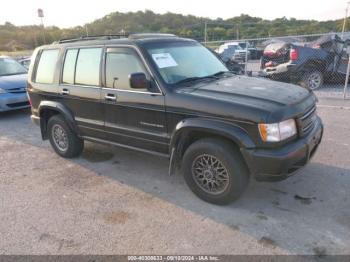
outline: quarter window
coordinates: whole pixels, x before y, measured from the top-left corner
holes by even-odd
[[[97,86],[100,84],[100,65],[102,48],[85,48],[79,50],[79,52],[76,67],[75,80],[75,84]]]
[[[50,50],[43,50],[41,54],[39,62],[36,73],[35,82],[40,83],[49,84],[53,83],[54,78],[54,74],[58,57],[59,51],[58,49],[54,49]]]
[[[121,49],[120,51],[112,52],[107,53],[106,60],[106,85],[108,88],[125,89],[131,89],[129,82],[129,75],[133,73],[144,72],[149,78],[148,74],[139,58],[136,53],[131,50]]]

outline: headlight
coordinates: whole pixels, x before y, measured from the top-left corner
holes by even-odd
[[[0,88],[0,94],[8,93],[4,90],[4,89]]]
[[[279,123],[267,124],[259,124],[259,129],[260,135],[263,141],[266,142],[278,142],[286,139],[295,135],[297,132],[295,121],[294,119],[288,119],[290,120],[286,120]]]

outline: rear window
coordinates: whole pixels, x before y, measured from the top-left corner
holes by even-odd
[[[37,68],[35,82],[40,83],[49,84],[53,83],[54,78],[54,74],[58,57],[59,51],[58,49],[54,49],[50,50],[43,50],[41,54],[39,62]]]
[[[265,51],[271,51],[275,52],[283,48],[285,48],[283,49],[287,48],[288,44],[284,42],[276,42],[278,43],[273,43],[268,45],[267,47],[266,45]]]
[[[76,66],[75,79],[75,84],[94,86],[98,86],[100,83],[100,64],[101,58],[102,48],[85,48],[79,50],[79,52]]]

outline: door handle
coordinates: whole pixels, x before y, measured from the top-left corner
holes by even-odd
[[[117,99],[117,97],[113,94],[108,94],[105,96],[105,100],[110,101],[116,101]]]
[[[61,93],[64,95],[69,95],[70,93],[71,92],[67,89],[66,88],[62,89]]]

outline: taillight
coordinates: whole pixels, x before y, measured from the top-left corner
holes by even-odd
[[[297,60],[298,58],[298,51],[295,49],[291,49],[290,52],[290,59],[293,60]]]

